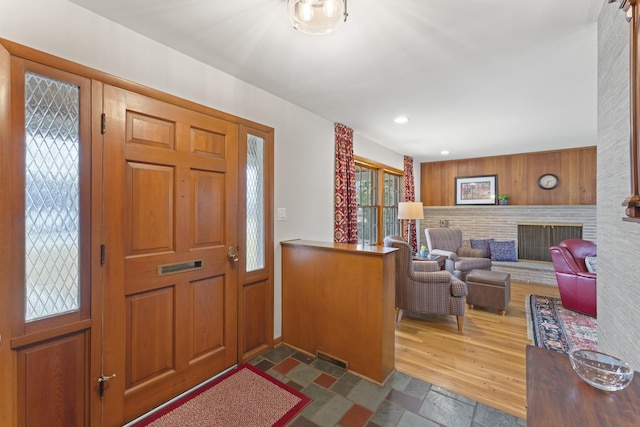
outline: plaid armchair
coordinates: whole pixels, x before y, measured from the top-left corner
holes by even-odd
[[[426,228],[425,234],[429,250],[433,254],[446,256],[445,269],[450,272],[462,281],[466,281],[466,276],[472,269],[491,270],[492,262],[490,258],[483,258],[483,254],[482,250],[462,246],[462,231],[457,228]]]
[[[404,311],[428,314],[456,315],[458,330],[462,332],[465,309],[464,297],[467,293],[467,285],[447,271],[441,271],[436,261],[413,261],[411,247],[399,236],[387,236],[384,240],[384,246],[397,248],[395,277],[396,303],[398,310],[397,321],[401,320]]]

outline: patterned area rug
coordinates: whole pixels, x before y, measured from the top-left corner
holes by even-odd
[[[260,427],[283,426],[309,403],[311,399],[249,364],[245,364],[216,380],[194,391],[168,406],[135,424],[135,427],[149,426],[154,427],[198,427],[207,426],[242,427],[251,426]]]
[[[563,308],[560,298],[534,295],[529,295],[526,300],[528,336],[536,346],[564,353],[568,353],[572,348],[581,348],[597,350],[597,319]]]

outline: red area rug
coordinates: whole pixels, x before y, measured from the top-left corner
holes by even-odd
[[[534,295],[529,295],[526,301],[528,317],[528,329],[529,337],[536,346],[564,353],[568,353],[572,348],[580,348],[597,350],[597,319],[569,310],[563,307],[559,298]]]
[[[149,426],[154,427],[192,427],[215,426],[260,427],[283,426],[301,411],[311,400],[310,398],[261,371],[249,364],[245,364],[221,377],[186,395],[177,401],[135,424],[135,427]]]

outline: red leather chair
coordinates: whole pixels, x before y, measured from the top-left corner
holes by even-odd
[[[562,303],[565,308],[597,318],[597,297],[596,274],[587,271],[584,257],[597,255],[597,248],[595,243],[581,239],[567,239],[554,246],[549,248],[553,263]]]

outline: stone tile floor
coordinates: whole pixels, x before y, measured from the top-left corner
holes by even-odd
[[[346,427],[424,426],[430,427],[526,427],[526,421],[421,380],[396,372],[382,387],[359,377],[333,364],[315,358],[284,345],[281,345],[249,362],[256,367],[313,399],[311,403],[295,418],[289,423],[289,427],[337,426]]]

